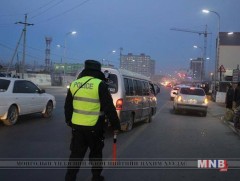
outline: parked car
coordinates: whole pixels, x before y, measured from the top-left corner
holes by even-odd
[[[32,82],[27,80],[22,79],[2,77],[0,80],[0,120],[6,125],[13,125],[17,122],[19,115],[22,115],[34,113],[40,113],[47,118],[52,116],[53,109],[54,109],[56,104],[55,97],[52,95],[45,93],[45,90],[41,89],[36,85]]]
[[[191,111],[196,111],[202,113],[203,117],[207,115],[208,104],[208,100],[206,96],[205,92],[202,88],[192,87],[180,87],[176,94],[175,92],[174,94],[176,95],[174,99],[173,106],[173,110],[176,114],[177,113],[182,110]]]

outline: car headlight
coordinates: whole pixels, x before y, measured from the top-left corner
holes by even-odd
[[[71,88],[69,87],[71,86],[67,85],[67,89]]]
[[[205,105],[206,104],[208,104],[208,99],[206,97],[204,100]]]
[[[182,97],[180,95],[177,99],[178,102],[181,102],[182,101]]]

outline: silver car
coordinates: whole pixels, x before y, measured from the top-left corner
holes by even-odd
[[[202,113],[203,117],[207,115],[208,104],[208,100],[204,91],[202,88],[194,87],[180,87],[180,89],[178,90],[174,99],[173,105],[173,109],[174,113],[177,113],[181,111],[181,110],[188,111],[196,111]]]

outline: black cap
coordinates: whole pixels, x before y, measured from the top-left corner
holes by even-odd
[[[101,63],[95,60],[86,60],[85,63],[85,69],[88,70],[92,70],[101,71]]]

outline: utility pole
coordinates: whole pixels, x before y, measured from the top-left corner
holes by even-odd
[[[22,76],[20,77],[24,79],[25,61],[25,56],[26,52],[25,54],[26,44],[26,35],[27,29],[26,27],[31,25],[32,27],[34,24],[27,23],[27,14],[25,14],[25,21],[23,22],[17,22],[14,24],[22,24],[24,25],[23,32],[23,56],[21,70]]]
[[[21,40],[23,34],[23,30],[22,32],[18,42],[13,55],[11,59],[11,61],[8,66],[7,71],[7,75],[9,73],[10,67],[11,67],[16,54]]]

